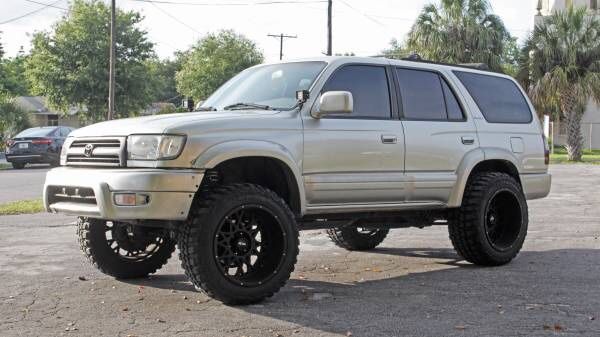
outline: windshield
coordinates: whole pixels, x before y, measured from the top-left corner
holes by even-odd
[[[48,136],[56,129],[54,128],[49,128],[42,127],[38,128],[33,128],[27,129],[21,132],[15,136],[15,138],[28,137],[41,137]]]
[[[200,107],[221,110],[226,107],[240,103],[248,103],[264,105],[276,110],[285,110],[293,108],[297,104],[296,91],[309,89],[318,75],[325,66],[326,62],[300,62],[296,63],[286,63],[262,66],[245,70],[227,82],[215,92]],[[248,109],[253,108],[248,105]]]

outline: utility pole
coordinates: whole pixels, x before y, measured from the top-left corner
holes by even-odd
[[[115,110],[115,43],[116,37],[115,33],[116,19],[116,15],[115,0],[111,0],[111,9],[110,32],[110,45],[109,68],[109,86],[108,109],[107,120],[113,119]]]
[[[327,55],[330,56],[332,55],[332,0],[328,0],[328,30],[327,35],[328,39],[327,50]]]
[[[279,38],[280,40],[280,60],[282,60],[283,56],[283,42],[284,38],[297,38],[297,36],[285,35],[282,33],[280,34],[268,34],[268,36],[273,37]]]

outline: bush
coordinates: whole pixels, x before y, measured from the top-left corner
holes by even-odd
[[[6,94],[0,94],[0,151],[4,151],[6,141],[21,131],[31,126],[27,112],[15,105],[13,98]]]

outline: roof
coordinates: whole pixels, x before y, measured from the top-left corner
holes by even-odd
[[[479,73],[493,76],[510,78],[507,75],[488,70],[482,70],[478,64],[448,64],[424,60],[396,59],[391,59],[383,57],[368,57],[346,56],[320,56],[318,57],[305,58],[286,61],[282,61],[258,65],[256,67],[271,64],[319,61],[328,63],[330,65],[342,65],[348,63],[356,63],[390,65],[409,67],[422,67],[423,69],[438,70],[444,69],[447,70],[459,70]]]
[[[19,107],[27,112],[44,115],[57,115],[62,113],[48,107],[46,98],[42,96],[20,96],[15,98],[15,104]],[[70,108],[66,113],[69,115],[73,115],[80,111],[80,109],[76,109]]]

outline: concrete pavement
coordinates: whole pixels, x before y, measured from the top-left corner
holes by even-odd
[[[347,252],[334,246],[320,231],[303,232],[301,236],[301,253],[296,270],[287,286],[272,298],[258,305],[231,307],[225,306],[195,291],[183,274],[176,256],[167,266],[150,278],[125,282],[115,280],[100,273],[87,264],[78,249],[72,218],[48,214],[0,217],[0,274],[2,278],[0,290],[0,331],[2,336],[248,336],[590,336],[600,336],[600,194],[596,191],[600,183],[600,166],[572,165],[553,167],[554,181],[550,198],[530,202],[530,227],[524,250],[510,265],[494,268],[480,268],[461,261],[451,247],[445,227],[393,230],[382,246],[368,253]]]

